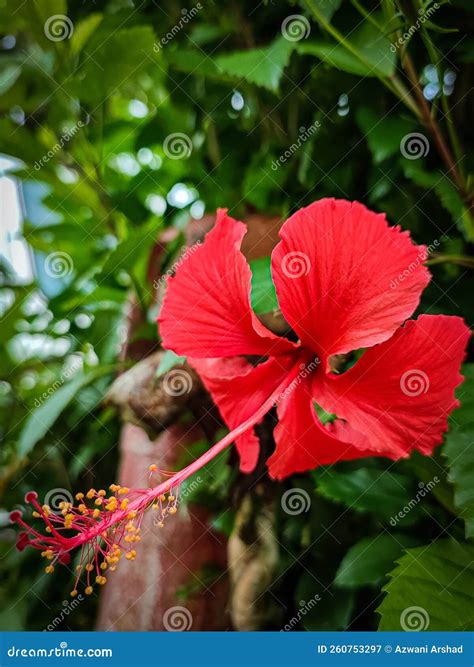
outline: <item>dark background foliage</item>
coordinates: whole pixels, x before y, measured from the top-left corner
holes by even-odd
[[[116,473],[120,424],[115,411],[102,400],[116,373],[131,362],[120,355],[126,336],[126,307],[131,298],[144,316],[136,337],[157,349],[156,302],[149,271],[152,252],[162,232],[175,231],[156,260],[162,273],[171,268],[183,244],[183,231],[189,221],[224,205],[241,219],[258,212],[283,218],[298,208],[324,196],[359,200],[411,232],[416,242],[429,245],[433,280],[423,296],[420,312],[460,314],[473,323],[472,239],[472,124],[470,120],[474,18],[472,2],[423,3],[419,0],[309,0],[299,3],[206,2],[186,7],[180,2],[126,1],[0,0],[0,125],[4,224],[0,259],[2,324],[0,331],[1,535],[0,628],[43,629],[71,588],[67,568],[47,577],[37,553],[16,553],[8,513],[32,486],[44,496],[51,488],[77,490],[108,484]],[[262,627],[280,627],[316,595],[322,599],[298,618],[298,629],[400,629],[400,614],[411,605],[427,610],[432,630],[472,629],[474,502],[472,492],[473,448],[472,367],[465,365],[466,383],[458,390],[464,406],[453,414],[446,444],[431,458],[416,456],[397,464],[372,459],[316,471],[273,486],[273,511],[278,560],[269,594],[284,603],[285,615],[270,612]],[[222,507],[229,506],[230,467],[222,461],[211,489],[195,499],[213,509],[215,522],[229,534],[233,520],[220,521]],[[266,262],[254,266],[259,311],[271,310],[273,305]],[[92,629],[97,601],[94,595],[68,618],[68,628]],[[304,490],[308,510],[293,515],[283,512],[279,497],[291,488]],[[68,36],[53,40],[44,26],[53,15],[68,16],[73,29]],[[179,133],[186,150],[179,160],[170,154],[169,136]],[[282,28],[293,15],[298,16],[299,39]],[[410,134],[418,133],[418,158],[405,149]],[[19,201],[21,224],[14,227],[11,209]],[[404,519],[392,520],[412,500]]]

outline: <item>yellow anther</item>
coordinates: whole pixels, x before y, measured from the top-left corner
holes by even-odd
[[[177,512],[177,508],[173,506],[168,509],[169,514],[175,514]]]
[[[102,489],[98,491],[98,495],[101,497],[107,496],[106,495],[106,491],[103,489]]]
[[[86,564],[85,569],[85,570],[89,572],[92,571],[93,571],[94,567],[93,564],[90,563]]]
[[[97,506],[101,506],[103,504],[103,500],[102,497],[98,497],[94,502],[95,505]]]
[[[100,569],[104,570],[107,569],[108,566],[106,562],[105,561],[100,564]]]
[[[78,593],[79,592],[75,589],[71,591],[70,594],[71,597],[76,597]]]
[[[50,560],[54,557],[54,553],[51,549],[47,549],[49,550],[44,551],[45,557],[49,560]]]
[[[52,533],[52,530],[50,526],[46,526],[45,531],[48,533]]]
[[[40,518],[41,516],[41,514],[36,511],[33,511],[32,516],[35,518]]]
[[[77,565],[76,567],[76,571],[81,571],[82,567],[81,565]]]
[[[44,512],[45,516],[49,516],[50,512],[50,507],[46,504],[42,506],[43,514]]]
[[[158,526],[159,528],[163,528],[164,526],[164,524],[161,520],[159,523],[158,521]]]
[[[93,518],[97,518],[100,517],[100,510],[98,509],[94,509],[92,513]]]
[[[87,586],[85,589],[85,594],[88,595],[92,594],[93,590],[93,587],[91,586]]]
[[[61,501],[59,504],[59,509],[63,509],[67,506],[67,502],[65,501]]]
[[[168,500],[171,502],[173,502],[175,500],[175,496],[171,494],[168,496]]]
[[[109,491],[110,489],[113,493],[114,492],[118,491],[120,487],[116,484],[111,484],[109,487]]]
[[[161,494],[159,498],[161,501],[162,502],[166,501],[166,496],[165,494]]]
[[[121,487],[118,489],[118,493],[121,495],[123,495],[129,492],[129,488],[127,487]]]
[[[127,510],[129,501],[126,497],[125,499],[123,499],[120,505],[120,509],[123,510]]]
[[[111,571],[115,571],[116,570],[116,566],[114,565],[115,566],[111,566],[109,570]]]
[[[156,464],[151,464],[149,467],[149,471],[152,472],[158,471],[157,470],[158,468]]]
[[[80,492],[75,495],[76,500],[82,500],[84,497],[84,493]]]
[[[54,567],[53,565],[50,565],[46,566],[44,571],[49,574],[53,572],[54,572]]]
[[[92,488],[87,492],[86,497],[89,499],[91,499],[95,497],[96,496],[96,492],[95,489]]]
[[[127,518],[130,519],[134,519],[137,515],[137,513],[134,509],[127,514]]]

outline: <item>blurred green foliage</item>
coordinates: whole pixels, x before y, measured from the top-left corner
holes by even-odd
[[[117,463],[118,419],[100,402],[122,361],[127,305],[132,297],[145,316],[139,336],[158,346],[154,294],[148,272],[151,252],[162,232],[173,227],[178,234],[160,257],[162,272],[169,268],[183,242],[182,231],[188,220],[225,205],[238,217],[257,211],[282,217],[324,195],[360,200],[411,232],[416,241],[436,248],[430,260],[434,277],[419,308],[426,313],[462,314],[472,324],[474,311],[470,252],[474,229],[469,207],[472,200],[472,123],[466,123],[471,100],[474,14],[470,2],[444,3],[400,48],[392,46],[410,27],[410,7],[416,17],[432,3],[365,0],[315,0],[299,3],[204,2],[185,8],[177,1],[99,0],[93,3],[61,0],[0,0],[0,140],[5,160],[5,178],[19,188],[28,253],[34,268],[34,279],[20,281],[7,257],[1,256],[0,401],[1,427],[1,599],[11,603],[0,615],[1,629],[42,629],[57,610],[70,587],[68,570],[48,578],[36,553],[16,553],[7,511],[22,504],[24,492],[34,487],[44,496],[52,488],[75,490],[113,479]],[[446,448],[432,459],[417,457],[395,465],[377,461],[340,465],[289,480],[280,488],[304,487],[311,498],[311,510],[298,516],[278,515],[278,539],[283,546],[275,594],[297,612],[302,601],[319,594],[322,600],[300,621],[306,629],[376,629],[381,600],[382,629],[399,629],[400,604],[422,606],[433,617],[432,629],[466,629],[472,625],[465,597],[473,573],[464,572],[451,592],[449,614],[423,579],[433,566],[439,567],[448,587],[467,562],[474,518],[472,489],[473,379],[458,390],[464,406],[454,414]],[[228,502],[229,470],[223,459],[216,483],[197,499],[213,508],[215,524],[228,532],[233,514],[220,511]],[[407,53],[414,62],[435,124],[451,154],[457,177],[441,154],[402,61]],[[275,302],[267,261],[254,262],[253,301],[257,311],[271,310]],[[422,133],[430,148],[416,161],[404,155],[399,146],[410,133]],[[96,601],[92,598],[67,619],[68,628],[91,629]],[[389,522],[435,475],[440,481],[395,527]],[[297,39],[286,22],[293,14],[301,17]],[[398,577],[389,581],[387,574],[401,556]],[[317,130],[302,142],[300,136],[317,123]],[[48,20],[62,15],[59,31]],[[414,573],[403,564],[421,562]]]

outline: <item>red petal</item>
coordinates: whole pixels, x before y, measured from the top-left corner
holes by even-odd
[[[168,286],[159,318],[160,330],[164,346],[179,354],[203,358],[226,357],[242,354],[259,355],[274,355],[294,349],[294,345],[285,339],[275,335],[262,325],[250,308],[251,270],[239,248],[246,229],[246,225],[229,217],[224,209],[219,209],[216,224],[207,235],[203,244],[192,248],[177,269],[175,276],[168,279]]]
[[[421,263],[426,255],[426,246],[414,246],[407,231],[402,233],[398,227],[389,227],[384,214],[373,213],[359,203],[342,200],[323,199],[295,213],[283,226],[280,232],[281,240],[272,253],[272,270],[281,309],[286,319],[297,333],[303,343],[322,356],[347,352],[364,347],[370,347],[389,338],[402,322],[412,314],[419,302],[421,292],[430,280],[430,273]]]
[[[341,460],[349,460],[372,455],[368,451],[338,439],[342,434],[348,439],[348,433],[340,422],[341,430],[332,425],[325,428],[320,422],[315,412],[312,395],[312,379],[306,378],[291,393],[282,400],[277,409],[279,422],[274,431],[276,450],[267,462],[270,474],[273,478],[281,479],[291,474],[315,468],[321,465],[331,464]]]
[[[238,357],[223,359],[188,359],[189,363],[196,369],[212,397],[229,429],[235,428],[253,414],[271,394],[288,373],[294,361],[294,355],[286,355],[277,358],[273,358],[255,367],[242,358]],[[241,471],[249,473],[255,468],[259,453],[259,443],[253,428],[235,440],[241,461]]]
[[[395,459],[406,456],[415,449],[429,455],[436,444],[441,442],[443,432],[447,430],[447,416],[459,404],[454,395],[454,390],[462,380],[459,369],[463,359],[470,332],[462,319],[458,317],[422,315],[418,320],[408,321],[391,339],[366,351],[355,365],[342,375],[318,375],[314,383],[316,401],[326,410],[344,419],[365,437],[366,446],[374,452]]]

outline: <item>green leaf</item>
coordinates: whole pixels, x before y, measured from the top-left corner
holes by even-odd
[[[237,52],[215,58],[214,62],[218,69],[234,77],[240,78],[277,93],[283,70],[288,64],[292,52],[295,47],[294,43],[283,38],[279,38],[266,48]]]
[[[178,365],[182,365],[186,360],[186,356],[179,356],[171,350],[166,350],[163,355],[156,371],[156,377],[160,377],[169,371],[173,368]]]
[[[355,598],[352,592],[335,589],[331,586],[327,587],[318,581],[318,577],[313,576],[310,572],[305,572],[298,582],[295,597],[296,612],[291,619],[285,619],[284,629],[293,629],[295,621],[299,623],[308,631],[333,631],[346,630],[349,625],[354,608]]]
[[[474,630],[474,569],[472,565],[474,558],[474,545],[461,544],[451,539],[436,541],[430,545],[411,549],[398,561],[398,565],[390,574],[390,581],[383,589],[387,594],[377,611],[382,616],[378,630],[383,631],[397,631],[401,629],[443,631]]]
[[[362,57],[363,61],[340,44],[329,43],[321,40],[306,41],[299,43],[296,47],[297,51],[302,54],[314,55],[333,67],[355,75],[364,76],[392,76],[395,70],[396,60],[396,54],[390,50],[391,42],[369,23],[365,22],[360,28],[352,32],[347,40],[355,47]]]
[[[399,154],[401,141],[404,136],[413,130],[413,122],[401,117],[389,116],[381,118],[372,108],[365,107],[359,109],[356,113],[356,118],[359,126],[364,134],[374,159],[374,163],[378,164],[393,155]]]
[[[96,377],[96,373],[90,373],[88,374],[79,374],[72,379],[57,389],[42,403],[31,412],[20,435],[18,443],[18,453],[20,457],[26,456],[33,448],[47,433],[78,392],[82,388]]]
[[[313,0],[313,4],[319,11],[321,15],[329,21],[342,4],[342,0]]]
[[[413,537],[401,534],[380,533],[375,536],[362,539],[349,549],[339,566],[335,579],[335,584],[343,588],[355,588],[376,585],[382,582],[398,557],[402,554],[406,547],[414,547],[418,541]]]
[[[455,187],[446,174],[442,172],[430,172],[423,170],[421,166],[411,163],[406,165],[404,171],[407,178],[412,180],[418,185],[427,189],[433,189],[438,197],[442,206],[449,212],[458,229],[462,232],[466,240],[470,241],[474,240],[474,219],[464,204]]]
[[[120,87],[137,79],[142,68],[151,64],[154,53],[153,48],[155,39],[153,31],[150,26],[145,26],[119,30],[110,34],[105,41],[98,30],[90,41],[93,57],[85,58],[78,75],[81,86],[81,98],[86,101],[93,102],[101,102],[111,93],[115,91]]]
[[[357,512],[371,512],[383,522],[388,522],[392,517],[396,517],[417,494],[412,480],[404,475],[374,468],[360,468],[349,472],[337,472],[333,470],[320,474],[317,478],[317,491],[325,497],[340,503]],[[409,511],[405,512],[403,520],[397,521],[398,525],[406,525],[414,522],[420,517],[421,509],[420,504],[416,504]]]
[[[473,483],[474,475],[474,422],[449,433],[446,438],[446,443],[443,452],[448,461],[449,467],[448,480],[454,485],[454,502],[465,522],[466,538],[474,537],[474,487]]]
[[[74,28],[74,32],[71,38],[71,46],[70,46],[72,55],[78,55],[86,43],[100,24],[103,18],[103,15],[99,13],[93,13],[88,16],[76,24]]]
[[[258,314],[271,312],[279,308],[276,292],[271,273],[271,261],[270,257],[264,257],[250,261],[250,267],[252,272],[251,303],[253,310]]]
[[[460,406],[450,415],[450,423],[455,427],[461,426],[472,422],[474,411],[474,363],[467,364],[464,364],[461,371],[465,381],[456,389],[456,397],[460,402]]]

